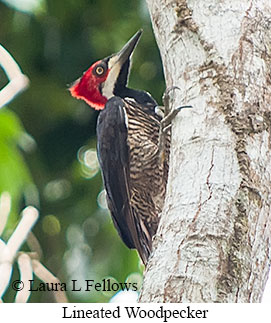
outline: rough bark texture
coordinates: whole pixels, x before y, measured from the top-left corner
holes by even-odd
[[[177,85],[182,89],[175,94],[174,107],[190,103],[194,108],[183,110],[174,121],[173,127],[169,178],[166,201],[157,235],[154,241],[154,252],[147,267],[140,302],[260,302],[267,279],[271,256],[271,106],[271,4],[269,0],[250,1],[246,0],[225,1],[217,0],[147,0],[157,41],[161,52],[167,86]]]

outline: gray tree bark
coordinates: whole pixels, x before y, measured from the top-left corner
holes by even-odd
[[[169,178],[166,199],[157,235],[154,240],[153,254],[146,269],[143,287],[140,298],[140,302],[260,302],[268,276],[271,257],[271,55],[271,2],[267,0],[238,0],[232,1],[210,0],[147,0],[154,30],[163,62],[166,84],[180,87],[181,91],[176,92],[173,106],[191,104],[194,108],[182,110],[173,123]]]

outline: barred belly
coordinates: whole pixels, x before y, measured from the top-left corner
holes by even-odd
[[[130,151],[130,176],[131,204],[132,208],[136,211],[137,215],[144,223],[151,237],[155,234],[159,221],[159,214],[161,213],[165,197],[168,173],[168,165],[170,141],[170,134],[168,138],[165,151],[165,159],[163,163],[159,162],[158,146],[160,123],[160,117],[157,115],[152,115],[142,110],[137,106],[127,105],[126,110],[128,130],[128,143]]]

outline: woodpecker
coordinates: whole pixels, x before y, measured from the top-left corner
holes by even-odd
[[[127,87],[132,55],[142,34],[140,29],[126,44],[119,52],[96,62],[69,88],[71,95],[76,98],[84,100],[90,107],[100,111],[97,122],[97,151],[107,198],[107,203],[115,226],[121,238],[128,247],[137,249],[142,261],[146,264],[152,249],[152,239],[157,230],[160,215],[164,203],[168,174],[168,167],[170,136],[166,135],[163,158],[159,158],[159,133],[163,116],[162,111],[149,93],[141,90],[135,90]]]

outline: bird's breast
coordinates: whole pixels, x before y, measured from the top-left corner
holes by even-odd
[[[165,194],[168,171],[168,165],[169,145],[165,153],[165,163],[160,164],[158,156],[158,147],[160,124],[160,118],[148,113],[137,106],[126,104],[126,112],[128,131],[128,135],[127,139],[130,152],[130,178],[131,190],[147,191],[151,196],[153,201],[162,201]]]

